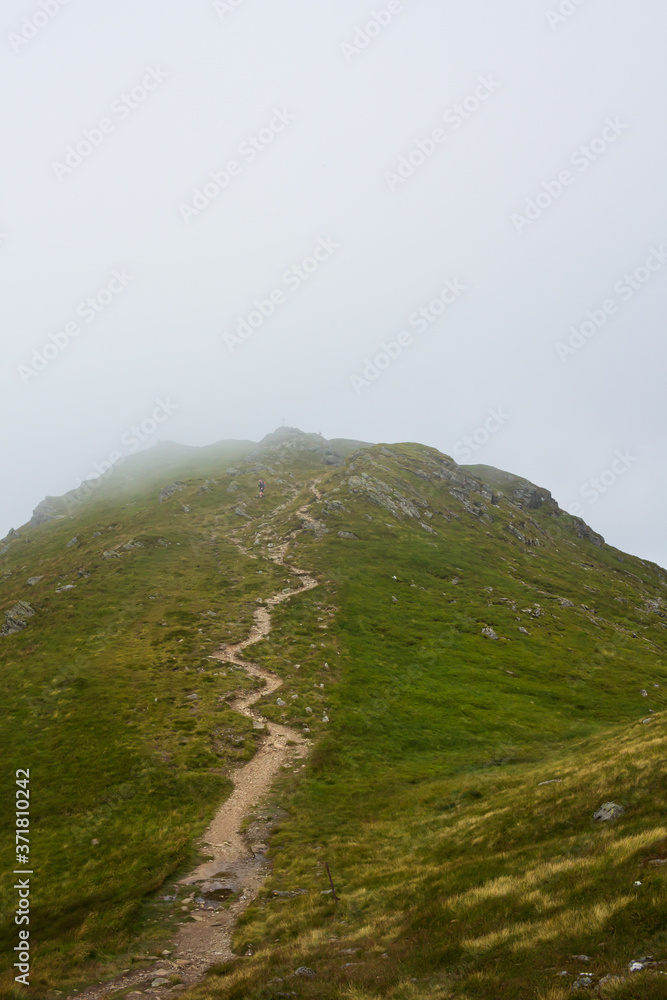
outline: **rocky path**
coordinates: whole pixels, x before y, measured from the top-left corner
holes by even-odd
[[[269,871],[265,857],[267,844],[241,834],[241,825],[252,809],[266,797],[280,769],[307,755],[311,744],[301,733],[289,727],[269,722],[254,707],[256,702],[280,688],[283,680],[244,657],[244,650],[266,638],[271,632],[271,610],[279,604],[318,585],[318,581],[308,573],[284,562],[294,531],[283,543],[266,543],[269,559],[298,577],[299,585],[294,589],[287,588],[267,599],[254,613],[254,621],[248,637],[239,643],[224,646],[213,655],[218,659],[243,669],[248,675],[264,682],[258,692],[241,694],[230,704],[233,709],[252,719],[255,728],[265,730],[267,735],[261,747],[252,759],[232,775],[234,790],[218,811],[202,838],[204,851],[212,856],[212,860],[200,865],[180,882],[193,888],[193,898],[200,908],[191,912],[192,921],[181,925],[171,951],[150,968],[127,974],[73,995],[78,1000],[97,1000],[112,992],[134,988],[127,997],[151,996],[157,997],[175,994],[199,981],[211,965],[232,959],[231,940],[237,919],[258,893]],[[305,504],[296,512],[304,527],[313,522]],[[237,897],[229,908],[217,908],[217,901],[231,895]],[[238,539],[233,539],[244,554],[256,558]],[[272,512],[271,518],[289,504],[289,500]],[[319,500],[320,495],[315,481],[310,487]],[[273,535],[267,522],[264,541]],[[178,976],[180,984],[174,985],[168,978]],[[262,829],[255,824],[255,834]]]

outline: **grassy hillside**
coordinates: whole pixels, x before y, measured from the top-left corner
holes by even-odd
[[[529,483],[484,467],[466,470],[422,445],[371,447],[277,434],[259,449],[230,444],[142,464],[138,457],[54,521],[23,529],[0,558],[0,610],[27,599],[36,612],[22,632],[0,638],[4,745],[12,746],[1,795],[13,797],[13,771],[30,766],[36,868],[34,996],[83,982],[161,945],[178,912],[150,895],[189,858],[193,841],[230,789],[229,767],[253,754],[259,735],[224,703],[226,696],[251,682],[206,657],[219,644],[246,636],[255,603],[294,581],[268,558],[272,547],[302,525],[295,512],[308,500],[316,524],[298,532],[289,552],[294,564],[315,572],[322,585],[276,608],[271,638],[253,649],[253,658],[285,679],[282,708],[272,699],[260,705],[264,716],[309,728],[318,743],[306,768],[281,780],[274,802],[289,814],[270,843],[274,875],[238,927],[236,952],[255,954],[212,973],[198,997],[427,997],[560,998],[582,970],[600,977],[645,954],[667,959],[664,867],[647,863],[667,855],[664,772],[666,662],[665,571],[615,550]],[[666,996],[659,967],[637,974],[622,997]],[[626,814],[612,823],[596,824],[591,814],[608,799],[625,806]],[[330,865],[342,901],[336,906],[328,894],[324,862]],[[264,502],[254,496],[258,472],[270,485]],[[296,898],[273,897],[274,889],[307,888]],[[298,965],[311,967],[316,978],[290,978]],[[8,889],[1,902],[8,918],[16,905]],[[229,533],[260,558],[243,557]],[[162,488],[183,484],[160,502]],[[308,487],[316,479],[322,501]]]

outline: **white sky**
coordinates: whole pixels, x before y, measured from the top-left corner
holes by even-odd
[[[128,453],[130,428],[150,416],[159,398],[176,408],[143,443],[164,439],[200,445],[231,437],[257,440],[283,422],[332,437],[423,442],[465,461],[465,435],[478,438],[468,461],[496,465],[548,488],[564,508],[579,503],[581,516],[618,547],[665,565],[665,308],[667,304],[667,190],[664,184],[667,8],[661,0],[377,0],[94,0],[4,0],[0,17],[3,139],[0,259],[3,344],[0,535],[26,521],[42,496],[70,490],[115,452]],[[267,311],[274,311],[246,340],[229,338],[259,300]],[[440,295],[448,280],[459,292],[421,324],[415,313]],[[599,325],[564,349],[591,310]],[[316,271],[294,272],[319,244]],[[398,357],[368,370],[385,343]],[[502,412],[490,436],[482,430],[490,409]],[[210,179],[235,161],[223,191]],[[94,322],[84,301],[101,293]],[[533,221],[520,218],[539,193]]]

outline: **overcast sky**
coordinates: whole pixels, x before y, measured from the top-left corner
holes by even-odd
[[[25,522],[45,494],[62,494],[118,456],[165,439],[199,446],[230,437],[255,440],[284,422],[331,437],[423,442],[464,462],[496,465],[542,485],[618,547],[667,566],[664,524],[667,249],[665,4],[658,0],[286,0],[3,0],[0,20],[3,103],[0,224],[3,330],[0,534]]]

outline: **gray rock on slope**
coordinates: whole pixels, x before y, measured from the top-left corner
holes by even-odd
[[[27,627],[28,623],[24,619],[31,617],[35,614],[34,609],[26,602],[20,601],[9,610],[5,612],[5,624],[0,631],[0,636],[5,636],[17,633]]]
[[[186,484],[181,481],[177,481],[169,486],[164,487],[160,492],[158,499],[160,503],[167,499],[174,494],[182,490]]]
[[[624,807],[612,802],[606,802],[596,811],[593,817],[594,820],[600,822],[605,822],[622,816],[625,812]]]

